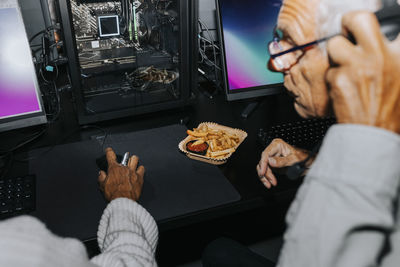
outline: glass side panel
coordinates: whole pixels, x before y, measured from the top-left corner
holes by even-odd
[[[83,92],[87,113],[105,112],[115,110],[176,100],[181,98],[180,78],[180,56],[179,49],[180,31],[179,4],[178,0],[132,0],[110,1],[71,0],[71,10]]]

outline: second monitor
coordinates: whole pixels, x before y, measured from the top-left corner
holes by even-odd
[[[282,90],[283,74],[269,71],[266,66],[269,57],[267,45],[271,40],[281,4],[281,0],[254,0],[247,2],[240,0],[216,0],[217,15],[222,52],[222,62],[225,92],[228,100],[235,100],[269,95],[281,92]]]
[[[0,3],[0,131],[5,131],[18,128],[47,123],[46,114],[42,104],[41,94],[34,66],[27,36],[19,5],[17,0],[9,0]]]

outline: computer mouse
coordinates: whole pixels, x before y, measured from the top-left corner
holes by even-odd
[[[96,159],[96,164],[100,170],[107,172],[108,168],[108,164],[107,159],[105,154],[97,158]],[[120,163],[122,161],[123,157],[122,155],[116,154],[117,162]]]

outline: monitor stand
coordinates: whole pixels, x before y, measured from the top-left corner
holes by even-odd
[[[244,109],[241,114],[241,117],[245,119],[247,119],[253,111],[257,108],[258,104],[258,102],[256,101],[249,103]]]

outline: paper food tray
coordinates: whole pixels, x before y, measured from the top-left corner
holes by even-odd
[[[227,154],[225,157],[218,159],[213,158],[193,153],[189,151],[187,151],[186,147],[186,143],[193,139],[189,136],[188,136],[180,142],[178,146],[181,152],[185,153],[189,158],[216,165],[220,165],[226,163],[227,161],[234,152]],[[222,130],[229,134],[234,134],[238,136],[239,140],[239,142],[233,147],[235,151],[238,147],[245,139],[247,137],[247,133],[246,132],[242,130],[221,125],[216,123],[208,122],[203,122],[198,125],[197,128],[202,127],[205,123],[209,129]]]

